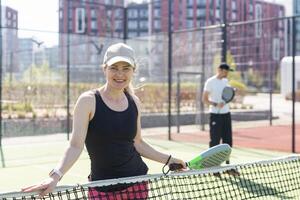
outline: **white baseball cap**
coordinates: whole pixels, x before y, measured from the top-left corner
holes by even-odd
[[[117,43],[108,47],[108,48],[105,53],[103,63],[108,65],[109,66],[110,66],[118,62],[125,62],[129,64],[133,67],[136,67],[135,60],[135,53],[133,49],[129,46],[123,43]]]

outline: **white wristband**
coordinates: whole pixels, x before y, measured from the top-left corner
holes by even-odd
[[[50,178],[53,174],[57,174],[59,176],[59,180],[63,177],[63,173],[59,170],[54,168],[54,170],[53,168],[49,174]]]

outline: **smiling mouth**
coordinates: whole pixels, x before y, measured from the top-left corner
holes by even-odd
[[[114,81],[118,83],[123,83],[127,81],[125,80],[121,79],[123,80],[118,79],[114,79]]]

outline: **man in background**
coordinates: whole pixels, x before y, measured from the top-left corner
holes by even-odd
[[[219,66],[215,75],[207,79],[204,86],[204,90],[202,100],[203,104],[209,105],[210,118],[209,119],[210,139],[209,146],[212,147],[218,145],[222,138],[222,142],[232,146],[232,127],[230,110],[229,105],[225,103],[222,99],[222,92],[225,87],[228,86],[228,81],[227,77],[229,71],[233,71],[229,66],[229,65],[225,63],[221,63]],[[229,165],[229,160],[225,162]]]

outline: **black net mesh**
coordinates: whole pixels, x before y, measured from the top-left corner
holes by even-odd
[[[300,199],[300,156],[292,156],[273,160],[256,162],[247,164],[226,166],[217,168],[211,168],[206,170],[175,173],[168,175],[150,175],[112,180],[107,180],[69,187],[65,186],[58,187],[56,191],[43,198],[48,199],[95,199],[108,200],[131,199],[210,199],[208,200],[230,199]],[[17,199],[34,199],[38,198],[36,194],[14,193],[7,193],[0,195],[0,200]]]

